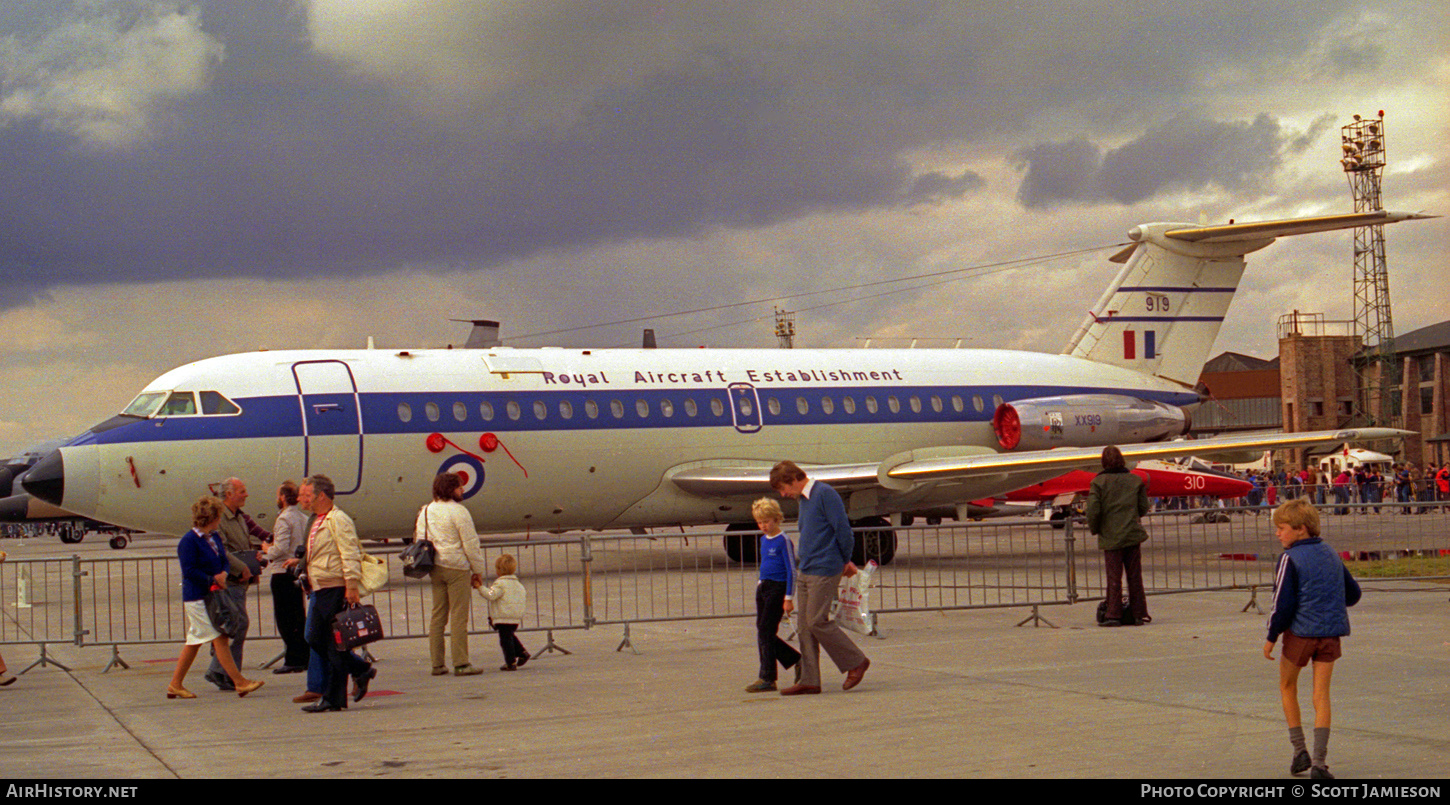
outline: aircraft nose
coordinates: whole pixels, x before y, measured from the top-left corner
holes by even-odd
[[[65,487],[64,461],[60,450],[55,450],[36,463],[23,477],[22,484],[26,492],[46,502],[56,506],[63,506]]]

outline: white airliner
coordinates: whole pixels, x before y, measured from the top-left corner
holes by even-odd
[[[1098,464],[1101,445],[1118,444],[1130,460],[1317,445],[1401,435],[1402,431],[1375,429],[1168,441],[1188,431],[1201,395],[1193,389],[1244,268],[1243,255],[1269,245],[1278,236],[1395,222],[1428,215],[1380,212],[1235,225],[1150,224],[1132,229],[1133,246],[1113,259],[1125,265],[1060,355],[998,350],[563,349],[531,348],[261,351],[206,359],[174,369],[149,384],[122,413],[92,428],[40,462],[25,478],[26,491],[67,510],[132,528],[180,534],[189,525],[190,504],[219,480],[238,475],[256,491],[315,473],[327,474],[365,537],[408,534],[438,472],[455,470],[466,475],[465,502],[483,532],[552,531],[722,523],[751,529],[750,500],[769,491],[768,469],[787,458],[842,492],[853,519],[899,524],[903,513],[948,509]],[[753,541],[726,538],[730,555],[752,554]],[[895,540],[888,532],[873,549],[889,560]]]

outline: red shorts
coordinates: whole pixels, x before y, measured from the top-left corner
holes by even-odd
[[[1309,664],[1311,660],[1315,662],[1333,662],[1342,656],[1340,637],[1302,638],[1286,630],[1282,636],[1282,657],[1301,668]]]

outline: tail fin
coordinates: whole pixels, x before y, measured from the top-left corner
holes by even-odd
[[[1101,363],[1120,366],[1192,386],[1198,377],[1214,343],[1245,266],[1244,255],[1270,245],[1277,237],[1435,217],[1417,213],[1375,212],[1217,226],[1196,226],[1185,224],[1142,224],[1129,232],[1135,246],[1112,259],[1127,262],[1062,352]]]

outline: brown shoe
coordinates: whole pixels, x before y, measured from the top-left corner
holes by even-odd
[[[292,703],[302,704],[314,702],[321,700],[322,698],[321,693],[305,692],[302,694],[293,698]]]
[[[870,665],[870,660],[866,657],[860,665],[855,668],[848,671],[842,687],[843,690],[850,690],[859,684],[864,676]]]
[[[818,686],[811,686],[798,684],[779,690],[781,696],[790,696],[816,694],[820,694],[822,689]]]

